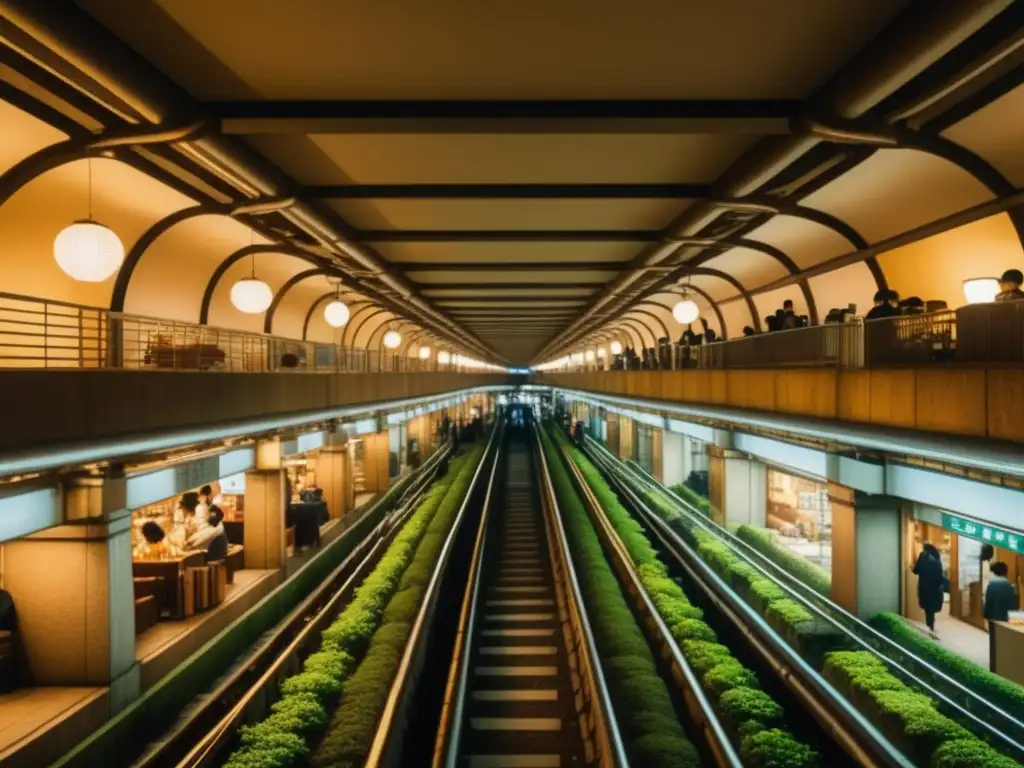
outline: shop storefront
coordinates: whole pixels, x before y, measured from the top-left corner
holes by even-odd
[[[991,576],[990,568],[991,562],[1005,562],[1008,568],[1008,578],[1020,596],[1024,587],[1024,532],[1005,529],[922,504],[912,504],[912,514],[905,516],[904,555],[904,616],[922,622],[924,618],[916,597],[917,578],[913,573],[913,567],[926,542],[934,545],[941,555],[944,574],[950,586],[940,620],[947,618],[963,621],[980,629],[986,629],[983,604],[984,594]]]
[[[778,543],[805,559],[830,573],[832,565],[832,517],[827,485],[811,480],[769,468],[766,526],[776,532]]]

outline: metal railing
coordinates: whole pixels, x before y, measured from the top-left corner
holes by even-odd
[[[0,292],[0,369],[113,369],[247,373],[286,372],[311,373],[355,373],[461,371],[469,369],[456,363],[441,365],[434,356],[424,360],[386,349],[358,349],[337,344],[306,341],[166,319],[112,312],[105,309]]]
[[[875,320],[854,319],[849,321],[759,334],[699,345],[664,344],[657,354],[645,358],[617,355],[605,364],[599,357],[590,363],[569,360],[551,371],[726,369],[798,367],[858,369],[901,366],[916,366],[948,362],[1024,363],[1024,301],[967,306],[954,311],[947,310]]]

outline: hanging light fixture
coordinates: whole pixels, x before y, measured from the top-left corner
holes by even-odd
[[[431,355],[431,351],[430,347],[426,346],[421,346],[418,353],[419,359],[424,360],[428,360]]]
[[[588,349],[585,353],[585,361],[588,363],[593,363],[595,360],[595,353],[593,349]]]
[[[60,231],[54,241],[54,257],[59,267],[72,279],[84,282],[103,282],[117,272],[125,257],[124,247],[118,236],[111,229],[92,219],[92,178],[90,157],[87,161],[88,167],[88,219],[75,221]]]
[[[401,343],[402,339],[400,334],[397,330],[391,329],[384,334],[383,341],[384,346],[390,349],[396,349]]]
[[[598,358],[603,359],[607,357],[607,350],[603,347],[599,347],[596,354]]]
[[[612,341],[610,344],[610,350],[613,355],[618,355],[622,353],[623,349],[622,344],[618,341]]]
[[[968,279],[963,281],[963,288],[965,297],[968,304],[988,303],[993,302],[1000,291],[1000,287],[998,279],[990,277]]]
[[[689,286],[689,276],[686,284],[682,286],[682,299],[673,306],[672,313],[675,320],[682,325],[689,325],[699,318],[700,312],[698,305],[689,296],[690,291]]]
[[[324,317],[327,324],[333,328],[340,328],[347,324],[350,318],[350,311],[348,306],[340,299],[340,290],[342,282],[340,279],[335,282],[336,288],[335,298],[324,308]]]
[[[451,353],[446,350],[441,350],[438,354],[437,359],[438,363],[442,365],[448,365],[451,361]]]
[[[230,297],[232,304],[241,312],[248,314],[259,314],[265,312],[270,306],[273,300],[272,292],[268,284],[256,277],[255,272],[255,254],[252,253],[252,271],[250,277],[241,279],[234,284],[231,290]]]

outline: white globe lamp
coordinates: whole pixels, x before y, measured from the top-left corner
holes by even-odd
[[[698,306],[693,300],[685,299],[675,304],[672,311],[673,316],[676,321],[682,325],[689,325],[699,317],[700,311]]]
[[[125,252],[124,247],[118,236],[110,228],[91,220],[81,220],[73,223],[59,232],[54,241],[54,254],[57,264],[72,279],[83,282],[103,282],[113,275],[119,268],[124,260]]]
[[[981,278],[974,278],[963,281],[963,287],[965,298],[968,304],[988,303],[993,302],[1000,291],[999,281],[993,277],[983,277]]]
[[[265,312],[271,305],[273,298],[272,292],[268,284],[254,277],[238,280],[231,289],[230,298],[233,305],[241,312],[248,314],[259,314]]]
[[[618,341],[612,341],[610,344],[610,350],[613,355],[618,355],[622,353],[623,349],[622,344]]]
[[[345,326],[350,318],[350,311],[347,305],[339,299],[334,299],[324,308],[324,317],[327,324],[333,328],[339,328]]]
[[[424,360],[428,360],[431,355],[431,349],[427,346],[421,346],[418,353],[419,359]]]
[[[586,350],[585,355],[585,361],[588,363],[593,363],[595,360],[595,354],[594,350]]]
[[[598,358],[603,359],[607,357],[607,351],[605,348],[601,347],[602,348],[598,348],[597,353],[596,352]]]
[[[401,343],[401,336],[399,332],[395,330],[389,330],[384,334],[383,341],[384,346],[390,349],[396,349]]]
[[[444,365],[450,364],[451,360],[451,354],[447,350],[443,350],[438,353],[437,359],[439,364]]]

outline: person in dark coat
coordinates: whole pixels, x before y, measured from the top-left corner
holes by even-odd
[[[998,621],[1005,622],[1009,620],[1009,612],[1017,610],[1017,599],[1013,585],[1008,579],[1008,567],[1006,563],[997,561],[990,564],[990,570],[993,575],[986,588],[984,604],[984,618],[990,621]]]
[[[918,557],[913,569],[913,573],[918,576],[918,601],[920,606],[925,613],[927,626],[934,636],[935,630],[935,615],[942,610],[944,602],[944,585],[945,581],[940,554],[935,546],[929,543],[925,543],[922,551]]]

